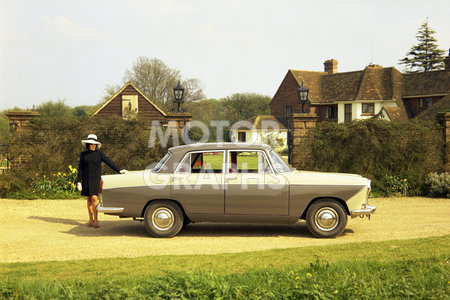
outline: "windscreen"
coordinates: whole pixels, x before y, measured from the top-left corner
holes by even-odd
[[[172,154],[171,152],[168,152],[159,162],[152,171],[153,172],[159,172],[163,167]]]
[[[269,153],[270,156],[273,162],[276,169],[281,173],[288,172],[292,171],[291,167],[273,150],[272,149]]]

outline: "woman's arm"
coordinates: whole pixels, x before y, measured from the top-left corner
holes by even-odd
[[[81,182],[82,178],[82,154],[81,152],[80,156],[78,168],[77,182]]]
[[[98,150],[101,156],[101,160],[107,164],[107,165],[118,173],[120,172],[120,168],[111,161],[103,152],[103,151]]]

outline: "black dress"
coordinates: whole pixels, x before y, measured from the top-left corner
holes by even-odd
[[[110,167],[117,172],[120,172],[120,168],[115,165],[101,150],[97,150],[93,151],[88,150],[80,153],[80,158],[78,170],[78,177],[77,182],[82,182],[82,188],[81,195],[84,196],[99,195],[99,186],[101,178],[101,163],[104,162]]]

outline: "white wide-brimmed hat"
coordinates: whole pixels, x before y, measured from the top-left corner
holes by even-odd
[[[101,143],[97,141],[97,136],[94,134],[89,134],[86,140],[82,140],[81,142],[85,147],[87,143],[88,144],[95,144],[97,145],[97,149],[100,149],[101,147]]]

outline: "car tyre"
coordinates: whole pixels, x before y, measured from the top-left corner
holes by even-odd
[[[315,237],[322,238],[332,238],[337,236],[343,232],[346,226],[347,222],[347,214],[343,206],[338,202],[334,200],[330,199],[324,199],[316,202],[312,204],[309,208],[307,212],[306,219],[306,223],[309,230]]]
[[[146,209],[144,215],[144,221],[145,227],[149,234],[154,237],[161,238],[169,238],[177,235],[183,226],[184,220],[184,216],[180,208],[176,203],[169,201],[157,201],[150,204]]]

